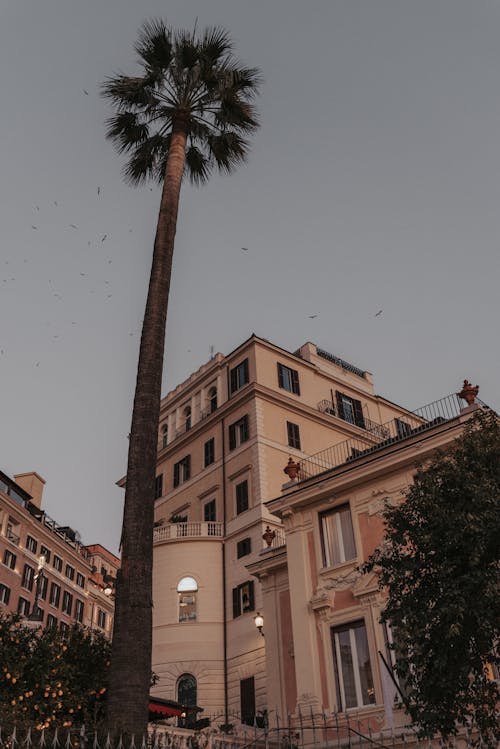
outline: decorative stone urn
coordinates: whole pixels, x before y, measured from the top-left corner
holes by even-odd
[[[294,461],[290,456],[286,467],[283,469],[285,474],[287,474],[290,480],[292,481],[296,479],[301,470],[300,463]]]
[[[271,530],[269,525],[267,525],[267,526],[264,533],[262,537],[263,539],[266,543],[268,547],[271,547],[272,543],[276,536],[276,532],[275,530]]]
[[[468,406],[473,405],[476,397],[477,397],[479,389],[479,385],[473,386],[468,380],[464,380],[463,387],[461,391],[457,393],[458,396],[466,401]]]

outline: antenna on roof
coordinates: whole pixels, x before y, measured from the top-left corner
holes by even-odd
[[[214,344],[210,345],[209,351],[210,355],[210,359],[213,358],[214,354]]]

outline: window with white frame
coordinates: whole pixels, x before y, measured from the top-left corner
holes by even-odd
[[[364,621],[358,621],[331,629],[331,635],[337,691],[337,698],[340,711],[344,711],[351,708],[356,708],[375,703],[375,695],[366,628]]]
[[[196,621],[197,617],[197,596],[198,586],[196,581],[193,577],[186,576],[180,580],[177,587],[179,614],[179,622],[189,622]]]
[[[0,582],[0,603],[7,605],[9,604],[10,596],[10,588],[4,584]]]
[[[210,413],[212,413],[217,409],[218,405],[217,390],[215,386],[213,388],[212,386],[208,392],[209,409]]]
[[[324,566],[334,566],[356,558],[356,550],[352,520],[349,504],[346,504],[320,514],[321,537],[322,545],[323,562]]]

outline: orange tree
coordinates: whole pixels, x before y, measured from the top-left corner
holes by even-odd
[[[16,614],[0,615],[0,712],[3,729],[15,725],[35,726],[40,729],[84,724],[89,727],[97,727],[103,718],[108,680],[110,644],[101,634],[75,625],[62,632],[55,628],[31,628]]]

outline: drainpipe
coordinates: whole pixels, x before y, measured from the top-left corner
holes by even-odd
[[[229,723],[228,702],[228,676],[227,653],[227,603],[226,580],[226,549],[225,545],[227,520],[226,501],[226,459],[225,436],[225,420],[223,417],[221,421],[222,433],[222,488],[223,510],[223,530],[222,553],[222,574],[223,596],[223,657],[224,679],[224,721],[226,725]],[[230,396],[229,367],[226,366],[227,392],[228,400]]]

